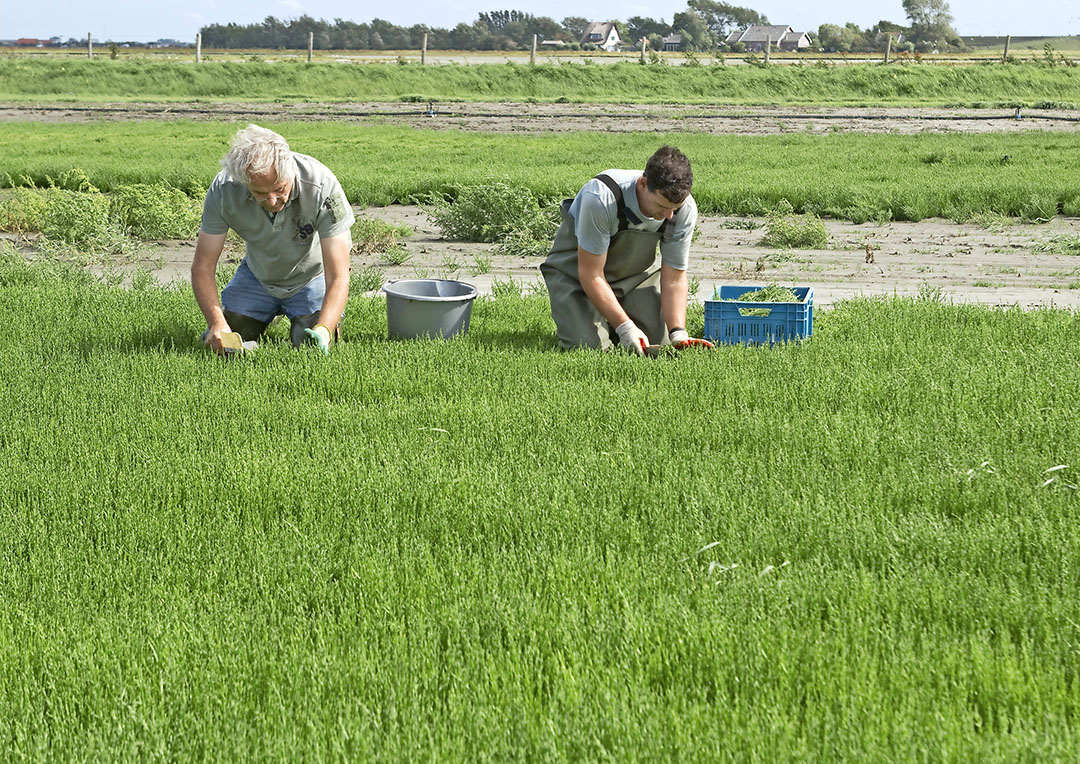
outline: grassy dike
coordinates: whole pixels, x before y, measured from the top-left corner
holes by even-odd
[[[137,279],[133,289],[111,288],[77,269],[26,261],[9,250],[0,256],[0,407],[0,758],[6,761],[387,760],[852,761],[1042,761],[1071,759],[1080,744],[1080,532],[1076,519],[1080,351],[1075,314],[944,305],[932,299],[848,301],[819,316],[811,342],[767,350],[729,348],[649,362],[616,353],[558,353],[543,298],[480,298],[469,335],[452,342],[387,342],[381,301],[351,299],[342,343],[327,359],[271,341],[250,358],[223,363],[197,346],[202,323],[189,289]]]
[[[642,167],[661,142],[675,143],[692,159],[695,172],[694,196],[704,214],[764,215],[786,199],[796,210],[856,221],[943,217],[964,221],[979,213],[994,213],[1036,220],[1060,214],[1080,215],[1080,186],[1070,168],[1080,166],[1080,143],[1061,133],[962,135],[821,135],[735,136],[583,133],[548,135],[525,135],[422,130],[400,127],[289,123],[265,125],[281,132],[295,150],[316,156],[334,171],[351,201],[363,205],[413,201],[434,193],[455,196],[463,187],[498,180],[529,189],[542,199],[557,199],[574,194],[586,180],[607,167]],[[0,123],[0,182],[45,184],[75,167],[85,170],[95,185],[104,190],[131,183],[166,183],[184,189],[205,189],[216,173],[237,123],[125,123],[76,124]]]
[[[440,100],[482,101],[519,100],[614,103],[905,105],[1031,106],[1075,108],[1080,101],[1080,80],[1069,66],[1050,67],[1036,63],[953,66],[928,64],[883,65],[683,66],[645,65],[630,62],[605,65],[569,63],[533,65],[509,64],[449,65],[231,62],[209,62],[198,65],[188,62],[85,60],[62,58],[0,58],[0,99],[183,99],[319,101]]]

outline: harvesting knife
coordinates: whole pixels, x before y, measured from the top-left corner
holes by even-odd
[[[220,336],[222,347],[224,354],[229,355],[236,353],[244,354],[242,353],[253,351],[257,346],[257,341],[243,341],[241,334],[234,332],[222,332]]]

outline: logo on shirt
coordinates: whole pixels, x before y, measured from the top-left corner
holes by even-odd
[[[297,230],[298,236],[301,241],[306,241],[314,232],[314,226],[310,223],[305,223],[298,221],[297,226]]]

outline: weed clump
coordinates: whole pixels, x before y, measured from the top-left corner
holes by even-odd
[[[767,214],[766,231],[761,241],[762,246],[783,248],[824,249],[828,248],[829,238],[824,224],[815,214],[796,215],[792,206],[786,199],[781,199],[776,209]]]
[[[1061,255],[1080,255],[1080,235],[1066,234],[1056,234],[1048,237],[1036,243],[1032,248],[1034,252]]]
[[[160,184],[133,184],[118,186],[112,194],[110,212],[117,223],[127,229],[131,235],[144,239],[188,239],[197,236],[201,220],[201,204],[183,191]]]
[[[31,187],[14,187],[3,201],[0,201],[0,230],[7,232],[21,234],[37,232],[41,230],[43,217],[48,205],[47,199],[41,190],[33,187],[31,182],[27,184]],[[9,185],[13,185],[9,178]]]
[[[41,250],[54,255],[83,259],[102,254],[131,254],[138,245],[132,237],[147,239],[189,239],[197,234],[201,216],[201,204],[182,190],[162,184],[134,184],[117,186],[110,195],[102,193],[83,170],[74,167],[55,180],[47,176],[48,186],[40,189],[27,176],[21,179],[22,184],[13,187],[9,195],[0,205],[0,230],[23,234],[41,233]]]
[[[393,225],[379,220],[367,218],[358,218],[350,230],[353,245],[351,253],[362,255],[382,254],[387,263],[398,265],[410,258],[403,244],[399,241],[399,237],[406,237],[412,234],[412,229],[404,225]]]
[[[557,218],[554,209],[543,209],[532,192],[526,188],[500,181],[462,188],[453,203],[434,193],[428,197],[431,208],[428,214],[433,223],[440,228],[444,237],[453,241],[494,242],[500,244],[499,253],[526,256],[545,255],[557,228]]]
[[[93,248],[123,233],[113,222],[110,216],[110,200],[98,191],[88,192],[70,191],[66,189],[51,189],[47,196],[47,204],[41,217],[40,232],[46,239],[67,244]]]
[[[495,248],[495,255],[510,257],[537,258],[544,257],[549,253],[554,233],[550,237],[538,238],[530,231],[521,229],[515,229],[503,237]]]

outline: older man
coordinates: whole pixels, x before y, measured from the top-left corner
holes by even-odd
[[[352,210],[334,174],[316,159],[292,151],[279,134],[251,124],[234,135],[230,149],[221,163],[223,167],[207,191],[191,272],[192,290],[209,326],[203,336],[204,343],[219,354],[224,352],[221,335],[234,332],[247,342],[259,339],[275,317],[283,314],[290,320],[290,338],[295,347],[308,342],[327,355],[332,339],[338,339],[349,286]],[[230,227],[245,241],[245,257],[218,299],[215,271]]]
[[[688,254],[698,212],[690,192],[693,178],[689,161],[677,148],[663,146],[650,157],[644,170],[607,170],[589,181],[573,199],[562,202],[562,224],[556,235],[551,252],[541,268],[548,290],[559,343],[562,348],[587,347],[609,349],[617,344],[643,356],[650,344],[680,347],[711,346],[707,341],[690,337],[685,329],[688,297]],[[661,257],[660,268],[654,268],[658,247]]]

